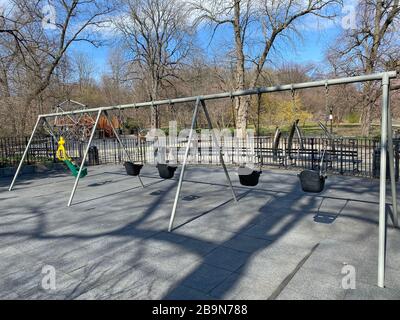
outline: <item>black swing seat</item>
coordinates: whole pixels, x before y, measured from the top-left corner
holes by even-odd
[[[174,177],[174,174],[177,168],[176,166],[172,166],[167,164],[162,164],[158,163],[157,166],[159,173],[160,177],[164,179],[170,179]]]
[[[135,164],[131,162],[125,162],[124,165],[127,174],[133,176],[137,176],[139,175],[141,170],[143,166],[142,164]]]
[[[303,191],[309,193],[320,193],[324,190],[326,177],[320,174],[320,172],[311,170],[303,170],[298,176],[300,180]]]
[[[240,167],[238,170],[239,179],[241,185],[246,186],[253,187],[258,185],[260,176],[262,173],[262,171],[258,171],[251,169],[247,167]]]

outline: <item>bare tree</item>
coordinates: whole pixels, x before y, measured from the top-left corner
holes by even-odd
[[[33,102],[38,99],[51,84],[57,70],[72,45],[78,42],[88,42],[96,46],[101,45],[95,31],[109,19],[109,14],[113,11],[112,2],[108,1],[82,0],[55,0],[50,2],[43,0],[10,0],[12,9],[8,13],[1,16],[1,33],[6,36],[0,38],[0,59],[4,62],[11,61],[14,71],[12,67],[7,70],[8,78],[12,77],[16,81],[8,81],[10,91],[14,90],[16,85],[24,84],[24,90],[20,90],[19,95],[23,100],[21,104],[25,107],[25,112],[29,112]],[[20,134],[25,131],[25,120],[21,117],[21,122]]]
[[[399,0],[378,0],[380,1],[367,0],[358,3],[355,28],[350,30],[346,30],[339,36],[338,40],[330,50],[329,60],[333,66],[336,73],[343,73],[353,75],[380,71],[399,68],[400,54],[400,36],[398,31],[400,20],[400,11]],[[364,85],[362,95],[362,111],[361,115],[362,131],[362,135],[369,136],[375,104],[380,94],[378,88],[373,83],[368,83]]]
[[[132,69],[132,78],[145,82],[148,98],[153,101],[159,99],[160,88],[165,85],[170,84],[172,79],[177,77],[177,72],[184,62],[191,48],[191,34],[187,19],[187,10],[184,2],[177,0],[124,0],[126,7],[122,10],[127,10],[127,16],[122,18],[116,25],[119,30],[123,33],[125,39],[125,43],[128,48],[131,55]],[[157,106],[152,107],[151,127],[159,127],[159,115]]]
[[[93,82],[93,78],[95,71],[96,66],[95,65],[90,57],[86,54],[82,52],[79,52],[74,54],[73,63],[74,63],[74,67],[78,82],[80,91],[81,91],[85,88],[84,87],[89,85]]]
[[[255,88],[259,79],[277,40],[281,37],[288,37],[299,32],[296,28],[298,20],[309,15],[325,18],[333,18],[332,7],[341,4],[341,0],[278,0],[274,1],[266,0],[233,0],[229,1],[213,0],[199,0],[192,3],[192,7],[197,16],[197,22],[207,21],[214,26],[214,33],[221,25],[228,25],[232,28],[235,58],[235,89],[244,89],[246,85]],[[237,115],[236,126],[239,132],[244,134],[247,124],[250,99],[248,97],[236,99],[236,111]],[[254,71],[248,79],[246,79],[246,66],[253,67]]]

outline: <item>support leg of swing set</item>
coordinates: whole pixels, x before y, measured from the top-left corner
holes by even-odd
[[[79,171],[76,177],[74,185],[68,202],[68,207],[70,207],[72,203],[73,198],[78,185],[81,174],[82,171],[91,145],[100,117],[103,111],[102,109],[99,109],[95,123],[93,127],[84,155],[80,165]]]
[[[26,157],[31,144],[34,136],[40,123],[46,118],[39,116],[34,127],[34,128],[28,141],[28,143],[25,149],[22,157],[20,161],[15,174],[9,188],[9,191],[12,191],[13,187],[21,169],[24,161]]]
[[[170,219],[168,230],[168,232],[172,232],[177,207],[179,200],[185,171],[188,157],[193,136],[199,111],[200,104],[202,104],[203,109],[206,115],[206,116],[210,130],[213,132],[213,137],[218,146],[218,142],[214,133],[212,130],[212,123],[206,107],[205,103],[201,101],[200,96],[196,100],[194,111],[193,113],[191,126],[188,139],[188,143],[186,147],[178,184],[177,191],[175,197]],[[221,162],[224,168],[233,196],[236,202],[237,198],[235,193],[228,173],[224,162],[222,154],[220,149],[220,156]]]
[[[175,197],[170,219],[168,231],[171,232],[173,227],[173,224],[175,217],[177,206],[179,199],[185,171],[188,155],[189,155],[190,147],[197,118],[199,109],[200,102],[200,98],[199,97],[196,99],[194,111],[191,124],[191,128],[189,134],[188,141],[185,152],[181,170],[179,179],[178,184],[177,191]]]
[[[378,251],[378,287],[383,288],[385,287],[385,278],[386,256],[386,229],[387,225],[386,212],[386,173],[388,145],[389,125],[388,127],[389,111],[389,92],[390,80],[387,74],[384,74],[382,81],[382,114],[381,137],[381,148],[380,171],[379,201],[379,228]],[[390,168],[395,164],[392,162],[389,166]]]
[[[392,204],[393,212],[393,224],[395,227],[399,227],[398,220],[398,212],[397,199],[396,180],[395,176],[394,157],[393,133],[392,126],[392,118],[390,102],[390,92],[389,90],[388,103],[388,141],[389,165],[391,185]]]
[[[237,202],[238,202],[237,197],[233,188],[233,186],[228,172],[223,157],[222,151],[214,131],[210,116],[208,112],[208,110],[204,101],[202,100],[201,102],[208,124],[210,130],[215,143],[219,151],[219,158],[224,171],[226,177],[230,188],[232,193],[233,199]]]
[[[126,147],[120,138],[119,134],[117,132],[114,127],[107,111],[104,111],[105,116],[111,127],[115,136],[116,136],[118,142],[123,149],[129,161],[133,163],[133,162],[128,151]],[[137,177],[139,177],[138,178],[142,187],[144,188],[145,186],[139,174]]]

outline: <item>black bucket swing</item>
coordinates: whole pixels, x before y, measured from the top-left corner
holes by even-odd
[[[155,151],[154,156],[158,158],[157,164],[156,166],[158,170],[159,174],[160,177],[164,179],[172,179],[174,176],[177,166],[169,164],[169,160],[166,160],[165,154],[165,150],[167,150],[163,147],[161,148],[157,148]]]
[[[320,193],[324,190],[325,186],[325,182],[327,178],[328,177],[323,174],[323,168],[325,160],[326,150],[324,150],[321,159],[318,171],[314,170],[305,170],[301,172],[298,176],[300,180],[301,186],[303,191],[307,193]]]
[[[259,183],[259,179],[263,171],[252,168],[251,168],[245,165],[238,167],[238,173],[240,184],[244,186],[253,187],[257,186]],[[258,111],[257,116],[257,149],[259,153],[260,151],[260,122],[261,100],[261,95],[259,92],[258,96],[257,107]]]
[[[177,166],[176,166],[169,164],[169,160],[166,160],[166,153],[167,149],[164,147],[157,147],[154,149],[154,153],[153,155],[156,160],[156,166],[158,170],[159,176],[163,179],[172,179],[174,176]],[[170,111],[174,117],[175,114],[174,105],[173,105],[170,100],[169,105]],[[155,137],[156,140],[158,140],[158,137]],[[154,108],[154,105],[152,101],[152,105]]]
[[[127,174],[133,176],[137,176],[139,175],[141,170],[143,166],[143,164],[136,164],[132,162],[128,161],[124,163],[124,168],[125,166],[126,172]]]
[[[158,162],[157,167],[159,174],[159,176],[164,179],[172,179],[174,176],[177,166],[173,166],[168,164],[168,163],[163,164]]]
[[[246,186],[253,187],[258,185],[260,176],[262,173],[262,171],[257,171],[246,166],[243,166],[239,167],[238,172],[240,183],[241,185]]]
[[[134,176],[139,176],[140,172],[143,167],[143,164],[137,164],[132,162],[131,159],[128,159],[131,161],[125,161],[123,165],[125,168],[127,175]],[[122,123],[122,121],[121,108],[120,110],[119,108],[119,118]],[[138,137],[138,142],[139,140],[139,135]],[[127,156],[130,158],[129,155]],[[136,108],[135,109],[136,111]]]
[[[326,148],[324,148],[322,156],[320,162],[318,171],[314,170],[305,170],[301,172],[298,176],[300,180],[301,186],[303,191],[307,193],[320,193],[324,190],[325,186],[325,182],[327,178],[323,173],[323,169],[325,161],[326,153]],[[326,109],[328,106],[328,86],[327,82],[325,86],[326,90]]]

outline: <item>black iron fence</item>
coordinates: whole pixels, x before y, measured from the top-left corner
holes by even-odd
[[[322,165],[329,173],[334,174],[359,176],[375,178],[379,177],[380,165],[380,139],[376,138],[337,138],[333,139],[321,138],[311,138],[295,139],[289,148],[290,143],[288,138],[282,138],[277,148],[273,146],[273,139],[261,137],[256,148],[260,157],[260,161],[262,166],[276,165],[288,168],[302,168],[316,170]],[[399,154],[400,140],[395,139],[394,142],[394,148],[396,175],[397,181],[399,177]]]
[[[380,139],[348,138],[329,139],[318,137],[314,138],[294,139],[290,142],[288,137],[281,138],[278,144],[273,137],[261,137],[255,139],[252,146],[221,139],[220,144],[223,150],[225,162],[230,165],[238,165],[244,162],[251,162],[263,167],[273,166],[291,169],[318,169],[322,164],[330,174],[334,174],[358,176],[375,178],[379,177],[380,161]],[[87,164],[118,164],[128,160],[127,156],[116,139],[94,139],[90,150]],[[57,143],[52,137],[39,137],[34,139],[25,161],[26,164],[32,164],[58,161],[56,157]],[[122,140],[126,147],[132,161],[143,163],[154,163],[157,148],[153,142],[131,136],[123,136]],[[18,165],[29,139],[25,138],[0,138],[0,167],[12,167]],[[190,161],[199,164],[219,164],[219,151],[214,147],[210,136],[209,140],[197,140],[190,154]],[[66,145],[67,151],[71,157],[79,161],[82,157],[86,146],[86,142],[76,141],[68,141]],[[178,164],[182,162],[186,143],[180,142],[168,147],[170,153]],[[399,152],[400,140],[395,140],[395,153],[396,175],[399,176]]]
[[[28,137],[19,138],[15,137],[10,138],[0,138],[0,167],[12,167],[18,165],[22,157],[24,151],[29,139]],[[55,162],[56,160],[55,153],[57,149],[57,144],[52,137],[39,137],[34,139],[31,147],[27,154],[25,161],[26,164],[31,164],[47,162]]]

